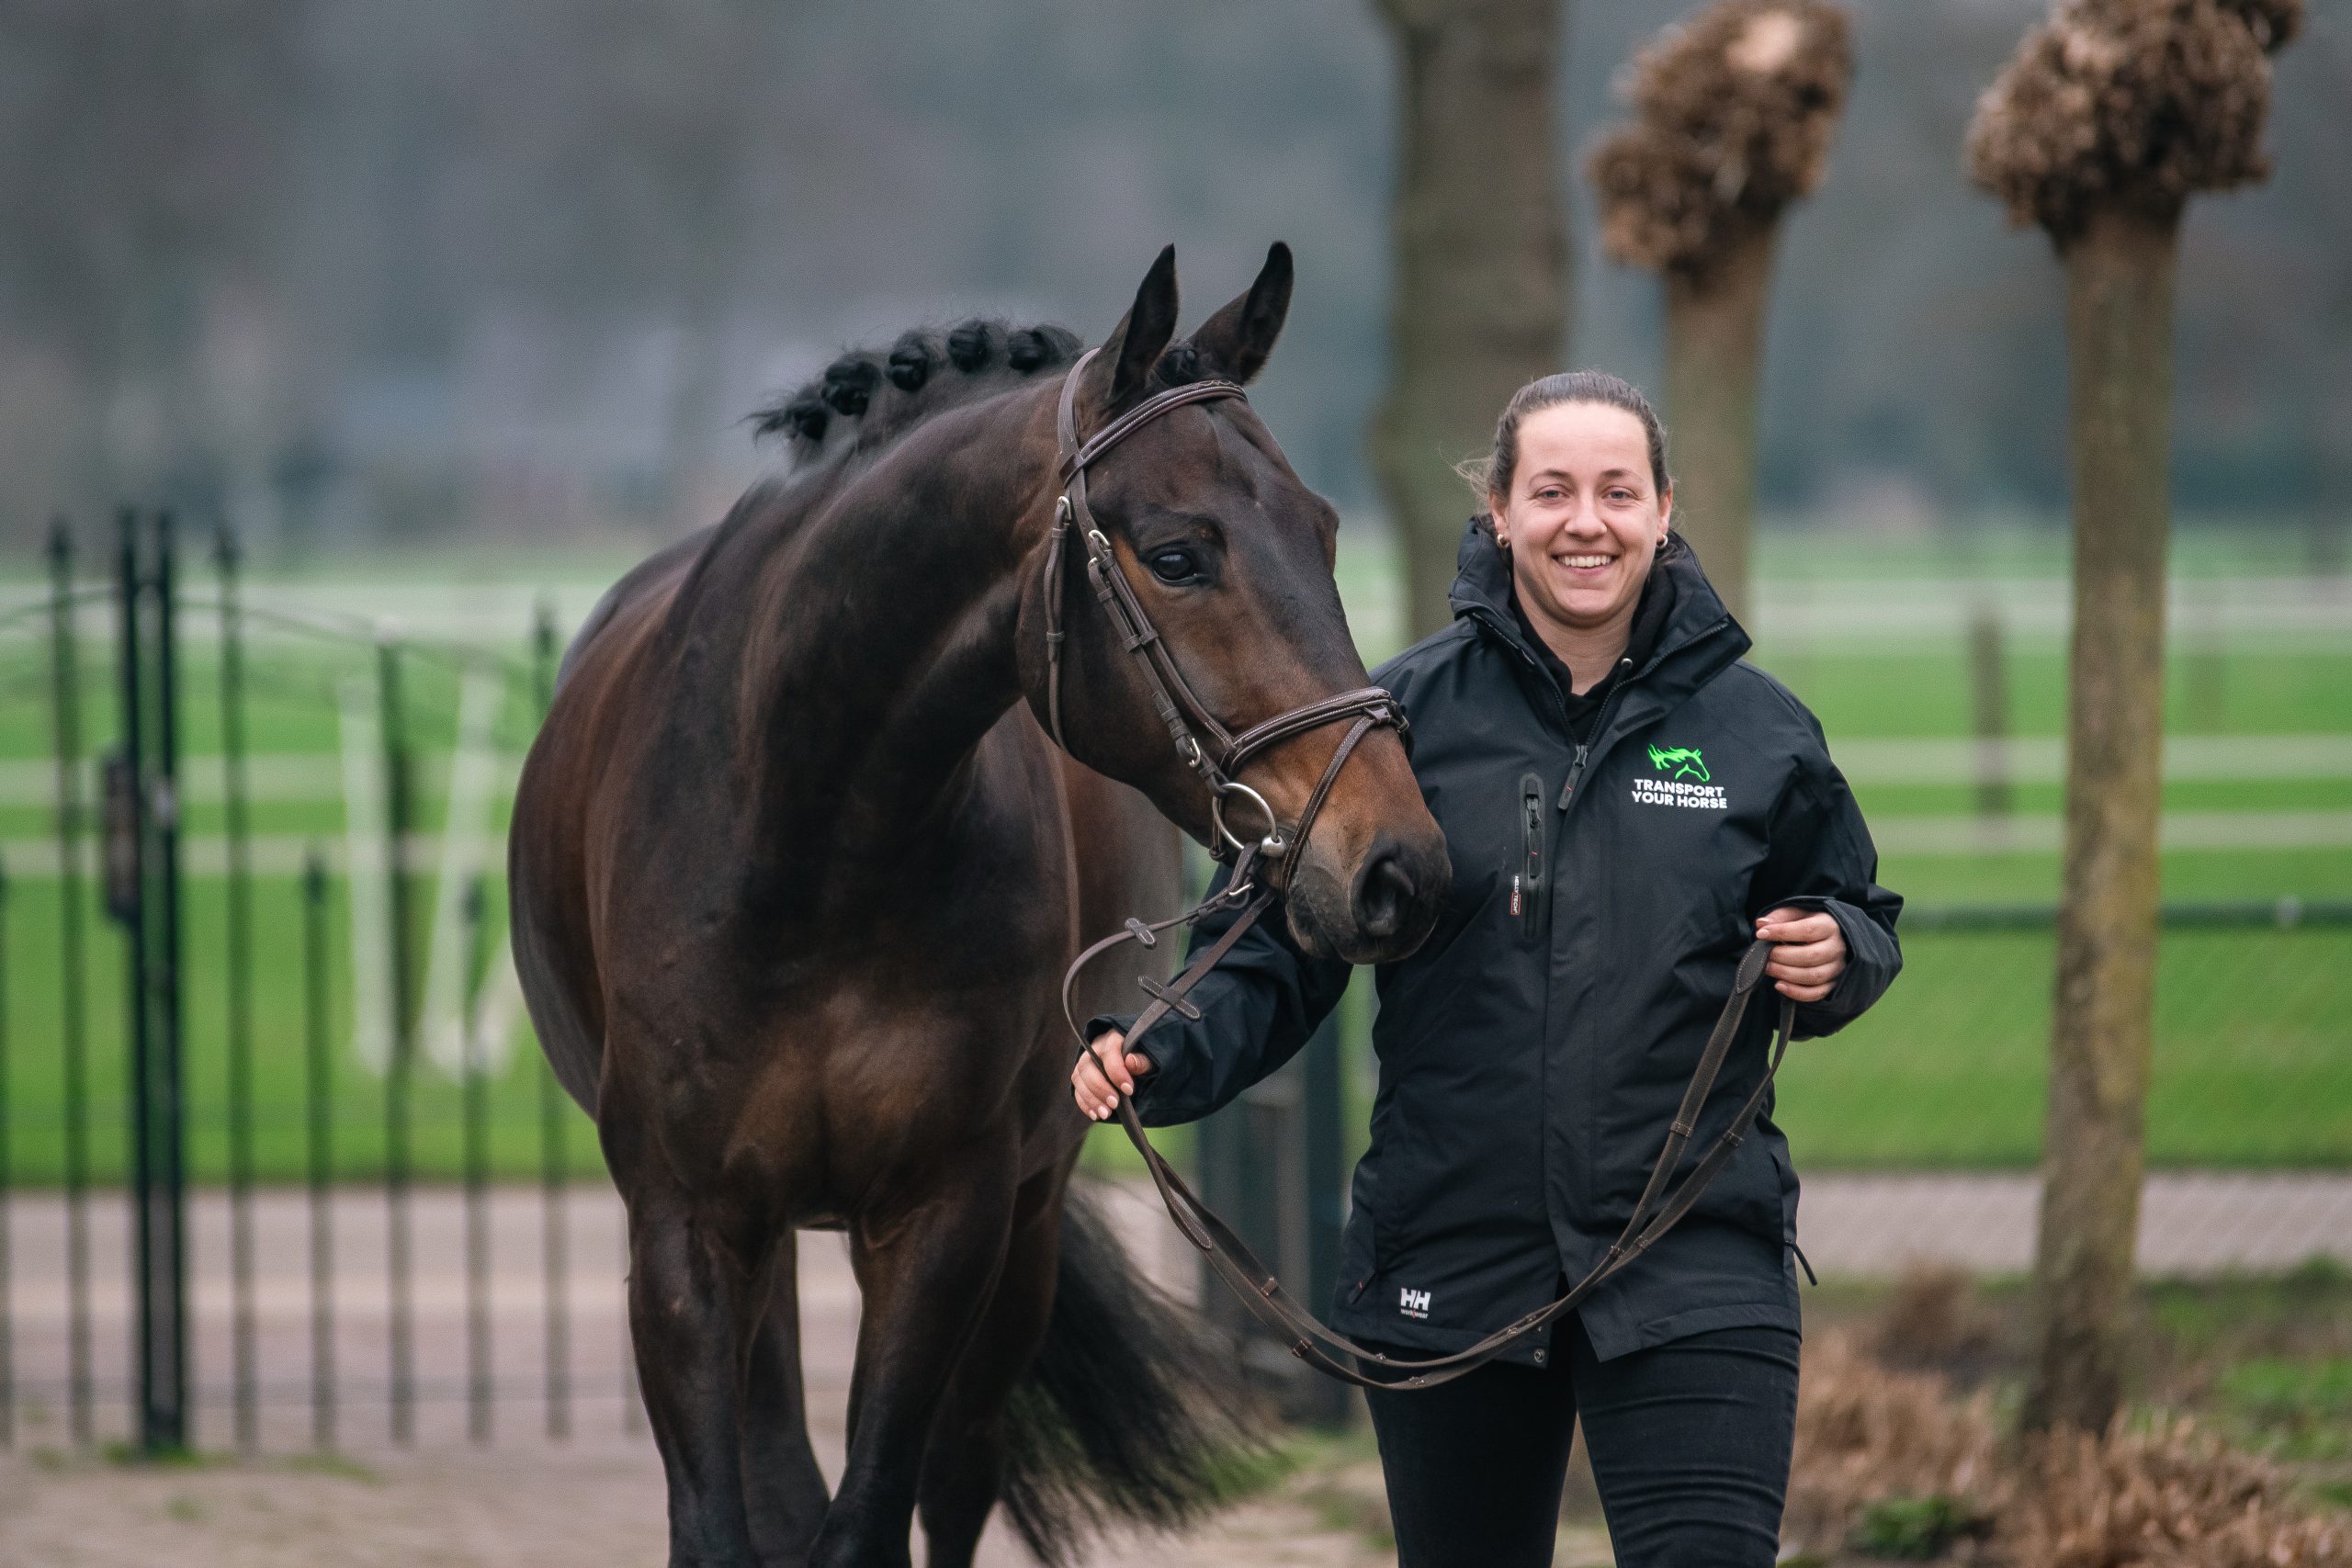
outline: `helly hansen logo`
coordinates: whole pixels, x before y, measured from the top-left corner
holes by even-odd
[[[1400,1313],[1406,1316],[1418,1319],[1425,1319],[1429,1317],[1431,1296],[1430,1291],[1400,1288]]]

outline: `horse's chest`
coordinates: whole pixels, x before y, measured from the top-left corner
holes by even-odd
[[[842,987],[781,1001],[747,1023],[741,1042],[675,1064],[662,1094],[666,1141],[676,1156],[695,1168],[696,1180],[794,1193],[795,1223],[808,1224],[855,1204],[856,1195],[900,1169],[976,1139],[1017,1135],[1024,1095],[1035,1095],[1031,1060],[1043,1022],[1042,998],[1021,998],[999,989],[934,990],[911,981],[894,986]]]

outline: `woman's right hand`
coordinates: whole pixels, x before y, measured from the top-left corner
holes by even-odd
[[[1126,1053],[1123,1032],[1112,1029],[1095,1037],[1088,1050],[1075,1064],[1071,1077],[1074,1099],[1079,1108],[1091,1119],[1102,1122],[1115,1113],[1120,1094],[1133,1096],[1136,1078],[1151,1071],[1151,1060],[1140,1053]]]

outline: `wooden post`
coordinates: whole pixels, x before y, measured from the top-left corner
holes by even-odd
[[[1987,818],[2006,817],[2011,807],[2010,770],[2007,745],[2009,732],[2006,643],[2002,616],[1990,600],[1980,600],[1973,611],[1969,630],[1969,658],[1973,716],[1976,742],[1976,783],[1978,815]]]

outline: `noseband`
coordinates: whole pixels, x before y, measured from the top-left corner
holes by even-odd
[[[1312,826],[1348,757],[1369,730],[1385,725],[1406,733],[1406,718],[1392,694],[1379,687],[1357,688],[1292,708],[1233,734],[1193,692],[1133,588],[1088,503],[1088,470],[1134,432],[1182,406],[1227,398],[1247,401],[1238,383],[1213,378],[1174,387],[1140,402],[1081,442],[1076,427],[1076,397],[1081,376],[1099,350],[1089,350],[1068,373],[1060,391],[1057,420],[1061,488],[1049,536],[1044,572],[1048,728],[1057,744],[1069,750],[1059,699],[1065,626],[1066,558],[1069,536],[1075,529],[1086,554],[1086,574],[1106,618],[1139,667],[1155,708],[1181,760],[1207,785],[1214,834],[1209,852],[1220,861],[1238,856],[1235,882],[1242,881],[1240,861],[1254,861],[1264,886],[1285,887]],[[1238,778],[1248,763],[1293,737],[1351,716],[1353,720],[1287,835],[1265,795]],[[1227,804],[1237,797],[1255,808],[1265,829],[1252,846],[1226,821]]]

